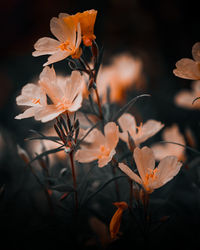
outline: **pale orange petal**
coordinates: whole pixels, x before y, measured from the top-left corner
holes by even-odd
[[[37,50],[32,53],[33,56],[37,56],[49,54],[54,54],[58,49],[58,47],[60,44],[61,43],[56,40],[48,37],[42,37],[44,38],[40,38],[34,45],[35,50]]]
[[[84,148],[86,149],[81,149],[76,152],[75,157],[76,160],[82,163],[86,163],[91,162],[98,159],[98,157],[99,151],[97,150],[88,149]]]
[[[158,188],[163,185],[169,181],[175,176],[177,175],[180,170],[182,163],[178,161],[177,157],[173,156],[168,156],[161,160],[158,166],[158,178],[159,182],[157,183],[156,188]]]
[[[63,112],[59,111],[58,111],[55,105],[47,105],[45,108],[41,108],[35,115],[35,119],[37,120],[41,120],[43,122],[47,122],[54,119],[60,114]]]
[[[198,80],[200,79],[200,68],[198,63],[191,59],[185,58],[184,58],[180,60],[176,63],[176,69],[173,70],[173,73],[177,76],[185,79]]]
[[[192,53],[194,60],[200,62],[200,42],[198,42],[194,44],[192,48]]]
[[[64,25],[61,19],[54,17],[50,20],[50,29],[52,33],[59,41],[64,42],[66,41],[71,34],[71,32],[68,32],[68,28],[67,30],[66,25]]]
[[[101,167],[103,167],[107,165],[112,159],[116,152],[114,149],[110,152],[110,153],[108,157],[105,157],[99,158],[98,162],[98,166]]]
[[[118,122],[123,132],[118,134],[120,135],[119,136],[123,141],[128,142],[128,131],[133,138],[136,132],[136,122],[134,116],[130,115],[132,114],[126,113],[122,115],[118,120]]]
[[[127,175],[133,180],[138,183],[141,184],[142,182],[141,178],[132,171],[128,166],[123,163],[119,163],[118,167]]]
[[[175,103],[179,106],[189,109],[192,109],[199,108],[199,105],[197,105],[198,100],[197,102],[193,104],[194,99],[198,96],[195,96],[192,92],[185,90],[182,91],[180,91],[175,97]]]
[[[73,103],[69,108],[68,110],[71,112],[74,112],[80,108],[82,103],[83,97],[82,98],[82,93],[79,93],[77,97],[75,99]]]
[[[48,57],[48,61],[44,64],[43,65],[43,66],[47,66],[48,65],[62,60],[66,58],[70,55],[70,52],[68,51],[62,51],[60,50]]]
[[[104,128],[104,132],[106,140],[106,144],[109,149],[113,149],[117,146],[119,139],[119,129],[117,125],[113,122],[110,122],[106,124]]]
[[[20,114],[15,117],[15,119],[22,119],[31,117],[35,116],[35,114],[38,110],[38,108],[36,107],[32,107],[27,109],[23,112],[25,113]]]
[[[134,151],[134,153],[133,153],[137,168],[139,173],[142,180],[145,180],[145,177],[148,170],[146,169],[154,169],[155,165],[155,158],[152,149],[151,149],[146,146],[141,149],[137,147]]]

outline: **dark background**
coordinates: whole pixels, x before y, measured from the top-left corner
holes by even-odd
[[[98,11],[95,27],[95,32],[98,44],[104,47],[104,62],[108,61],[111,56],[119,52],[127,51],[140,58],[143,62],[143,69],[146,79],[147,85],[144,92],[152,95],[151,100],[141,102],[141,111],[144,115],[144,119],[155,118],[168,125],[176,122],[182,131],[187,127],[191,128],[195,136],[198,150],[200,137],[199,126],[199,111],[186,110],[175,106],[173,102],[174,95],[181,89],[190,87],[190,81],[175,77],[172,72],[177,61],[184,57],[192,57],[191,50],[194,43],[200,41],[200,19],[198,1],[164,0],[157,1],[121,0],[92,1],[60,0],[55,1],[50,0],[9,0],[0,2],[0,13],[1,33],[0,46],[1,50],[0,59],[0,132],[4,139],[6,152],[0,152],[1,159],[0,166],[0,184],[6,184],[5,195],[6,205],[0,206],[2,213],[2,227],[6,228],[2,235],[4,236],[10,233],[15,240],[7,247],[11,246],[15,249],[14,245],[25,232],[25,228],[20,228],[22,224],[26,227],[26,219],[32,225],[36,215],[30,208],[30,194],[32,189],[36,184],[33,180],[28,183],[24,182],[24,178],[30,178],[30,174],[24,174],[20,167],[21,163],[16,154],[16,144],[23,145],[24,139],[28,134],[29,129],[36,129],[41,127],[40,122],[35,122],[32,118],[19,121],[13,119],[19,112],[16,106],[15,99],[20,91],[21,87],[37,78],[42,69],[42,65],[46,60],[45,56],[36,58],[32,57],[33,45],[39,38],[52,35],[49,28],[49,22],[52,17],[57,16],[61,12],[72,14],[93,8]],[[55,64],[56,69],[64,72],[65,66],[63,62]],[[196,197],[187,195],[188,202],[186,206],[186,213],[188,212],[187,207],[189,202],[193,202]],[[26,242],[33,238],[30,232],[26,236]],[[182,225],[180,216],[180,225],[177,230],[181,230]],[[36,237],[43,238],[39,232]],[[27,188],[21,189],[22,183]],[[190,214],[186,220],[189,224]],[[183,182],[181,188],[186,188]],[[193,210],[188,210],[191,215]],[[37,246],[33,244],[33,248]]]

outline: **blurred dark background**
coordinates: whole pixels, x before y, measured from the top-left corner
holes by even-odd
[[[181,89],[190,87],[190,81],[175,77],[172,72],[177,61],[184,57],[192,58],[191,50],[194,43],[200,41],[200,19],[198,1],[174,0],[147,1],[139,0],[116,0],[96,1],[86,0],[82,1],[74,0],[2,0],[0,4],[1,37],[0,44],[1,51],[0,70],[0,143],[3,135],[5,147],[11,152],[4,152],[0,167],[0,185],[6,184],[9,188],[5,191],[8,202],[3,210],[7,209],[10,223],[4,218],[3,226],[7,225],[7,232],[9,232],[9,227],[17,229],[17,223],[23,218],[31,217],[31,223],[35,220],[26,209],[31,189],[35,182],[27,184],[27,188],[22,192],[23,196],[13,199],[17,193],[16,185],[21,186],[24,181],[20,164],[17,160],[15,149],[17,143],[23,145],[24,139],[28,134],[29,129],[36,129],[41,126],[41,122],[35,122],[32,118],[19,121],[13,118],[19,113],[15,100],[21,89],[26,83],[34,81],[42,70],[42,66],[46,59],[46,55],[36,58],[32,57],[33,45],[39,38],[52,35],[49,28],[49,20],[61,12],[72,14],[91,9],[99,10],[95,26],[95,32],[98,44],[104,47],[104,61],[119,52],[127,51],[140,58],[143,63],[143,69],[147,82],[146,92],[152,95],[150,100],[141,102],[141,111],[144,115],[144,119],[155,118],[168,125],[176,122],[182,131],[187,127],[191,128],[196,138],[197,148],[199,147],[200,136],[199,127],[199,111],[187,110],[175,106],[173,102],[174,95]],[[54,67],[59,71],[64,72],[65,66],[64,62],[59,62]],[[9,175],[13,170],[15,174]],[[13,223],[11,216],[15,218]],[[24,208],[21,203],[25,204]]]

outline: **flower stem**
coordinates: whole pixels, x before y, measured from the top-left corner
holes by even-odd
[[[75,195],[74,197],[75,201],[75,210],[77,213],[78,209],[78,203],[77,188],[76,176],[75,169],[73,154],[73,151],[72,151],[69,153],[71,166],[73,181],[73,183]]]
[[[99,110],[99,115],[100,119],[103,119],[103,116],[101,104],[98,92],[97,88],[93,89],[95,90],[96,98],[97,98],[97,102]]]

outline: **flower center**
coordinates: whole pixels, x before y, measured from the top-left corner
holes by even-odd
[[[98,159],[105,158],[109,156],[110,152],[109,148],[108,150],[104,145],[101,145],[100,148],[100,153],[98,157]]]
[[[41,104],[40,101],[40,99],[34,98],[32,99],[32,103],[37,104]]]
[[[141,122],[139,126],[136,126],[136,135],[137,135],[141,134],[143,123]]]
[[[154,169],[148,169],[150,168],[147,169],[148,173],[146,173],[145,178],[143,181],[144,189],[145,187],[146,191],[151,191],[150,185],[158,178],[157,173],[157,172],[160,170],[156,168]]]
[[[70,44],[68,40],[58,46],[62,51],[70,51],[69,47],[68,49],[69,44]]]
[[[64,98],[62,98],[60,102],[56,105],[56,108],[61,111],[64,110],[62,111],[69,110],[67,109],[71,106],[71,102],[70,102]]]

